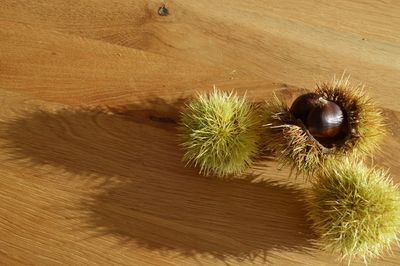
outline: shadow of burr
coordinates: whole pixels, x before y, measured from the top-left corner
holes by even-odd
[[[163,129],[174,131],[177,127],[179,123],[180,113],[184,108],[185,104],[192,98],[186,97],[180,97],[169,102],[164,99],[154,96],[142,101],[137,104],[130,104],[115,106],[108,106],[103,109],[107,111],[124,119],[138,123],[145,124]]]
[[[79,175],[88,175],[95,174],[105,177],[119,177],[119,179],[130,176],[134,170],[134,166],[139,163],[146,164],[148,159],[142,156],[149,151],[153,151],[152,156],[165,160],[170,159],[184,168],[180,161],[181,154],[176,137],[176,123],[183,100],[179,99],[173,102],[167,102],[162,99],[154,99],[149,103],[156,104],[153,109],[148,102],[112,107],[78,108],[63,108],[55,110],[46,110],[38,109],[32,112],[23,111],[18,117],[11,119],[0,124],[0,137],[7,141],[1,148],[8,152],[10,160],[23,160],[25,164],[32,166],[47,164],[64,169],[69,172]],[[157,154],[157,146],[163,147],[168,144],[172,154]],[[166,138],[158,138],[161,133]]]
[[[306,221],[302,191],[297,188],[272,182],[253,184],[243,180],[208,180],[203,178],[178,175],[173,172],[165,172],[162,178],[154,176],[137,176],[128,182],[124,182],[107,189],[82,203],[81,211],[87,219],[87,227],[95,235],[118,235],[122,243],[131,243],[155,251],[175,251],[184,256],[210,255],[221,260],[232,259],[239,261],[261,259],[268,262],[268,252],[272,250],[280,250],[306,252],[312,247],[311,242],[312,234]]]
[[[20,160],[30,166],[39,168],[46,164],[74,174],[77,178],[96,179],[100,178],[104,181],[96,193],[88,193],[87,199],[76,210],[82,225],[80,229],[90,233],[119,236],[121,245],[132,243],[156,251],[175,251],[186,256],[211,255],[220,259],[233,258],[237,260],[261,258],[266,259],[269,251],[276,249],[305,251],[311,247],[310,240],[313,236],[306,221],[302,190],[292,186],[275,183],[271,181],[255,184],[245,180],[235,180],[225,181],[214,178],[201,178],[195,169],[185,168],[181,161],[182,153],[177,146],[176,131],[176,119],[183,102],[169,103],[157,100],[154,107],[143,104],[95,109],[62,109],[50,111],[38,110],[32,113],[24,113],[16,118],[1,124],[0,137],[7,141],[6,149],[12,160]]]

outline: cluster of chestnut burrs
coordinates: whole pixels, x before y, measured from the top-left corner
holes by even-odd
[[[301,95],[289,106],[287,101],[275,95],[263,105],[255,104],[233,93],[222,92],[214,88],[213,92],[200,94],[186,105],[181,117],[180,134],[185,152],[184,159],[187,163],[199,168],[202,174],[222,177],[242,174],[256,159],[261,159],[265,150],[272,152],[281,166],[288,166],[297,175],[303,175],[311,184],[307,194],[308,216],[316,233],[322,248],[331,250],[350,260],[360,256],[365,262],[372,257],[380,256],[384,252],[390,250],[391,244],[396,241],[400,227],[400,193],[387,171],[375,167],[371,168],[367,167],[364,162],[379,146],[384,134],[384,119],[379,109],[367,95],[361,85],[351,86],[348,79],[342,78],[325,83],[318,84],[315,90]]]

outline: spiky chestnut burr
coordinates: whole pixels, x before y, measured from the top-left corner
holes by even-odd
[[[312,185],[307,196],[308,216],[311,220],[313,229],[321,237],[317,241],[322,248],[328,250],[339,253],[342,259],[346,258],[349,262],[354,258],[362,258],[366,264],[369,259],[380,255],[391,249],[391,244],[397,241],[400,230],[400,193],[397,186],[393,184],[388,172],[378,169],[370,169],[360,162],[352,162],[346,160],[340,163],[336,163],[334,167],[327,168],[317,174],[317,179],[312,180]]]
[[[295,173],[310,176],[317,170],[324,167],[331,161],[338,162],[348,157],[357,158],[362,158],[371,154],[376,150],[384,134],[384,120],[381,112],[365,93],[362,85],[351,86],[348,80],[343,77],[339,79],[334,78],[331,82],[319,84],[311,94],[312,98],[305,100],[307,107],[302,109],[302,117],[298,118],[286,102],[275,95],[273,99],[267,102],[263,116],[264,122],[263,141],[266,148],[273,151],[282,166],[290,166]],[[323,130],[322,125],[315,124],[311,126],[307,118],[315,106],[317,96],[328,102],[338,106],[340,113],[336,109],[337,118],[341,117],[342,121],[331,135],[319,135],[317,130]],[[314,117],[313,122],[319,122]]]
[[[201,94],[195,99],[188,104],[182,113],[180,130],[180,134],[182,141],[182,145],[185,151],[184,157],[184,161],[200,168],[200,173],[207,175],[212,174],[222,177],[229,175],[236,175],[241,173],[251,164],[258,151],[260,119],[259,115],[253,105],[244,98],[238,96],[232,92],[229,93],[220,91],[214,88],[213,92]]]

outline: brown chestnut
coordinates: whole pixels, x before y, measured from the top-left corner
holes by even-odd
[[[344,117],[342,109],[335,103],[324,99],[320,97],[318,105],[313,108],[309,113],[307,117],[306,124],[307,128],[311,134],[315,137],[324,138],[332,138],[336,136],[340,133],[344,123]]]
[[[320,97],[318,94],[314,93],[308,93],[301,95],[295,99],[290,109],[290,111],[295,118],[300,119],[304,124],[306,121],[307,117],[311,110],[315,108],[319,103],[319,99]]]

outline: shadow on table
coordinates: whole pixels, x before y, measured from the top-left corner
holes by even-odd
[[[95,234],[119,236],[122,244],[134,243],[151,250],[162,251],[174,251],[187,256],[210,255],[223,260],[230,258],[238,260],[262,258],[266,261],[268,252],[272,250],[292,250],[305,252],[311,247],[310,240],[313,236],[306,221],[302,190],[290,185],[269,181],[256,184],[251,182],[252,174],[245,180],[234,179],[225,181],[215,178],[205,178],[198,175],[195,169],[185,168],[181,160],[182,154],[177,145],[176,132],[176,122],[183,99],[168,104],[160,98],[150,103],[95,109],[63,109],[52,111],[37,110],[31,113],[23,113],[18,118],[2,123],[0,137],[8,142],[5,147],[13,160],[20,160],[30,166],[39,168],[46,163],[74,174],[77,178],[102,179],[101,186],[97,187],[96,193],[91,193],[78,209],[82,225],[81,229]]]
[[[219,259],[233,258],[239,260],[262,258],[266,262],[270,250],[305,251],[312,246],[309,240],[313,237],[305,218],[305,209],[302,200],[302,192],[293,187],[271,182],[267,182],[260,184],[253,184],[243,180],[233,180],[226,182],[219,180],[212,181],[198,177],[199,180],[170,172],[166,172],[162,178],[151,176],[136,176],[129,182],[123,182],[98,194],[83,203],[83,210],[88,218],[89,229],[95,229],[98,235],[118,235],[122,242],[133,242],[148,249],[160,251],[174,250],[185,256],[206,255],[211,255]]]

